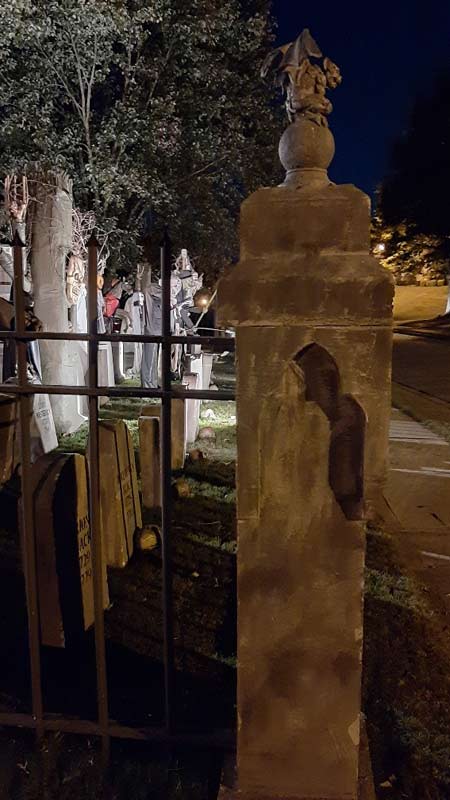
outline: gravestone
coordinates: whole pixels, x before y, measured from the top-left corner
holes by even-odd
[[[99,455],[101,522],[106,560],[109,566],[124,567],[133,553],[133,542],[136,529],[142,527],[142,522],[134,451],[131,435],[125,422],[120,421],[100,421],[99,426]]]
[[[15,397],[8,395],[0,394],[0,485],[6,482],[12,477],[16,464],[17,441],[18,427],[18,403]]]
[[[58,447],[58,442],[49,395],[37,393],[32,396],[32,411],[30,417],[30,446],[31,462],[33,463],[43,455],[50,452]],[[21,458],[20,447],[20,426],[17,426],[17,431],[15,436],[16,464],[20,462]],[[28,376],[30,384],[40,385],[40,380],[37,374],[34,372]],[[15,385],[17,379],[11,378],[8,383]]]
[[[186,443],[191,444],[195,442],[198,436],[201,402],[201,400],[195,399],[185,399],[186,417]],[[183,378],[183,384],[190,390],[199,390],[201,383],[199,373],[184,373]]]
[[[171,461],[173,470],[179,470],[183,468],[186,456],[186,435],[185,428],[186,424],[185,413],[185,400],[182,398],[176,398],[172,400],[172,457]],[[142,407],[141,412],[142,416],[160,417],[161,413],[161,404],[148,404]]]
[[[213,354],[203,352],[202,357],[202,389],[209,390],[210,385],[211,381],[211,377],[213,362]]]
[[[49,395],[45,394],[35,394],[33,398],[33,409],[30,433],[31,433],[32,461],[34,461],[43,454],[50,452],[58,447],[58,442]]]
[[[75,641],[94,624],[94,603],[92,553],[86,459],[80,454],[48,454],[40,459],[31,469],[32,491],[32,502],[36,547],[39,609],[42,645],[62,648]],[[105,564],[103,568],[103,607],[108,608],[109,602]]]
[[[106,387],[115,386],[114,365],[112,347],[110,342],[99,342],[98,351],[98,385]],[[109,402],[109,396],[103,396],[99,398],[99,405],[102,406]]]
[[[149,509],[161,507],[161,476],[160,445],[160,421],[158,417],[142,416],[139,419],[139,436],[141,479],[143,506]]]

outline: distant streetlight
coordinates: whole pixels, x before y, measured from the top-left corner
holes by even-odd
[[[377,243],[374,248],[374,252],[380,254],[384,252],[386,248],[385,249],[385,244],[381,243]]]

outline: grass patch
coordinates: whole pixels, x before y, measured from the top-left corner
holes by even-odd
[[[199,497],[205,497],[223,503],[231,504],[235,505],[236,501],[236,494],[235,489],[233,489],[228,486],[223,486],[204,481],[199,481],[192,478],[186,478],[192,495]]]
[[[378,798],[394,800],[447,800],[450,796],[450,649],[447,635],[438,614],[434,612],[423,590],[408,574],[400,560],[393,538],[376,531],[368,532],[363,685],[363,697]],[[380,785],[393,775],[388,793]]]
[[[88,442],[89,427],[88,423],[84,423],[74,434],[59,437],[59,442],[58,451],[68,453],[76,453],[85,454]],[[125,423],[130,431],[135,449],[139,449],[138,419],[124,419]],[[100,419],[113,420],[123,418],[114,416],[110,417],[105,417],[100,414]]]

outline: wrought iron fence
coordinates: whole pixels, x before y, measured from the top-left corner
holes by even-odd
[[[7,712],[0,712],[0,725],[35,729],[38,741],[50,730],[101,737],[104,765],[109,761],[111,738],[159,742],[175,746],[233,749],[235,737],[232,731],[226,730],[203,733],[177,731],[174,686],[174,627],[171,543],[172,492],[171,473],[171,405],[174,398],[221,400],[235,400],[234,391],[187,390],[172,386],[171,363],[171,344],[212,345],[223,351],[234,350],[234,339],[221,336],[171,336],[171,249],[169,237],[165,234],[160,250],[162,287],[162,336],[97,333],[97,285],[98,243],[93,235],[88,244],[88,333],[84,334],[27,331],[23,283],[22,254],[23,244],[17,235],[13,242],[14,268],[15,327],[14,331],[0,331],[0,340],[14,339],[17,350],[18,384],[0,384],[1,390],[19,398],[19,412],[21,460],[21,518],[28,626],[31,682],[31,714]],[[136,728],[119,724],[110,719],[109,710],[102,581],[103,559],[100,519],[100,481],[99,466],[98,397],[114,398],[159,398],[161,402],[161,513],[164,682],[164,725],[160,727]],[[88,453],[90,465],[89,502],[92,545],[97,693],[97,721],[44,713],[36,550],[32,502],[30,424],[32,396],[38,394],[87,396],[89,405],[89,438]],[[100,342],[134,342],[160,344],[162,349],[162,385],[160,389],[98,386],[98,347]],[[84,386],[29,384],[27,377],[27,342],[33,340],[52,340],[88,342],[88,385]]]

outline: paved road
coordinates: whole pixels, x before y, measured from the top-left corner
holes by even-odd
[[[444,529],[450,533],[450,446],[448,442],[431,431],[393,408],[390,432],[390,466],[385,496],[401,527],[407,531],[422,531],[442,533]]]
[[[416,576],[450,613],[450,445],[443,439],[397,410],[393,409],[390,431],[390,466],[387,483],[384,494],[386,506],[389,510],[386,520],[386,529],[394,533],[404,561]]]
[[[419,390],[450,403],[450,340],[437,340],[394,334],[393,364],[393,380]]]

